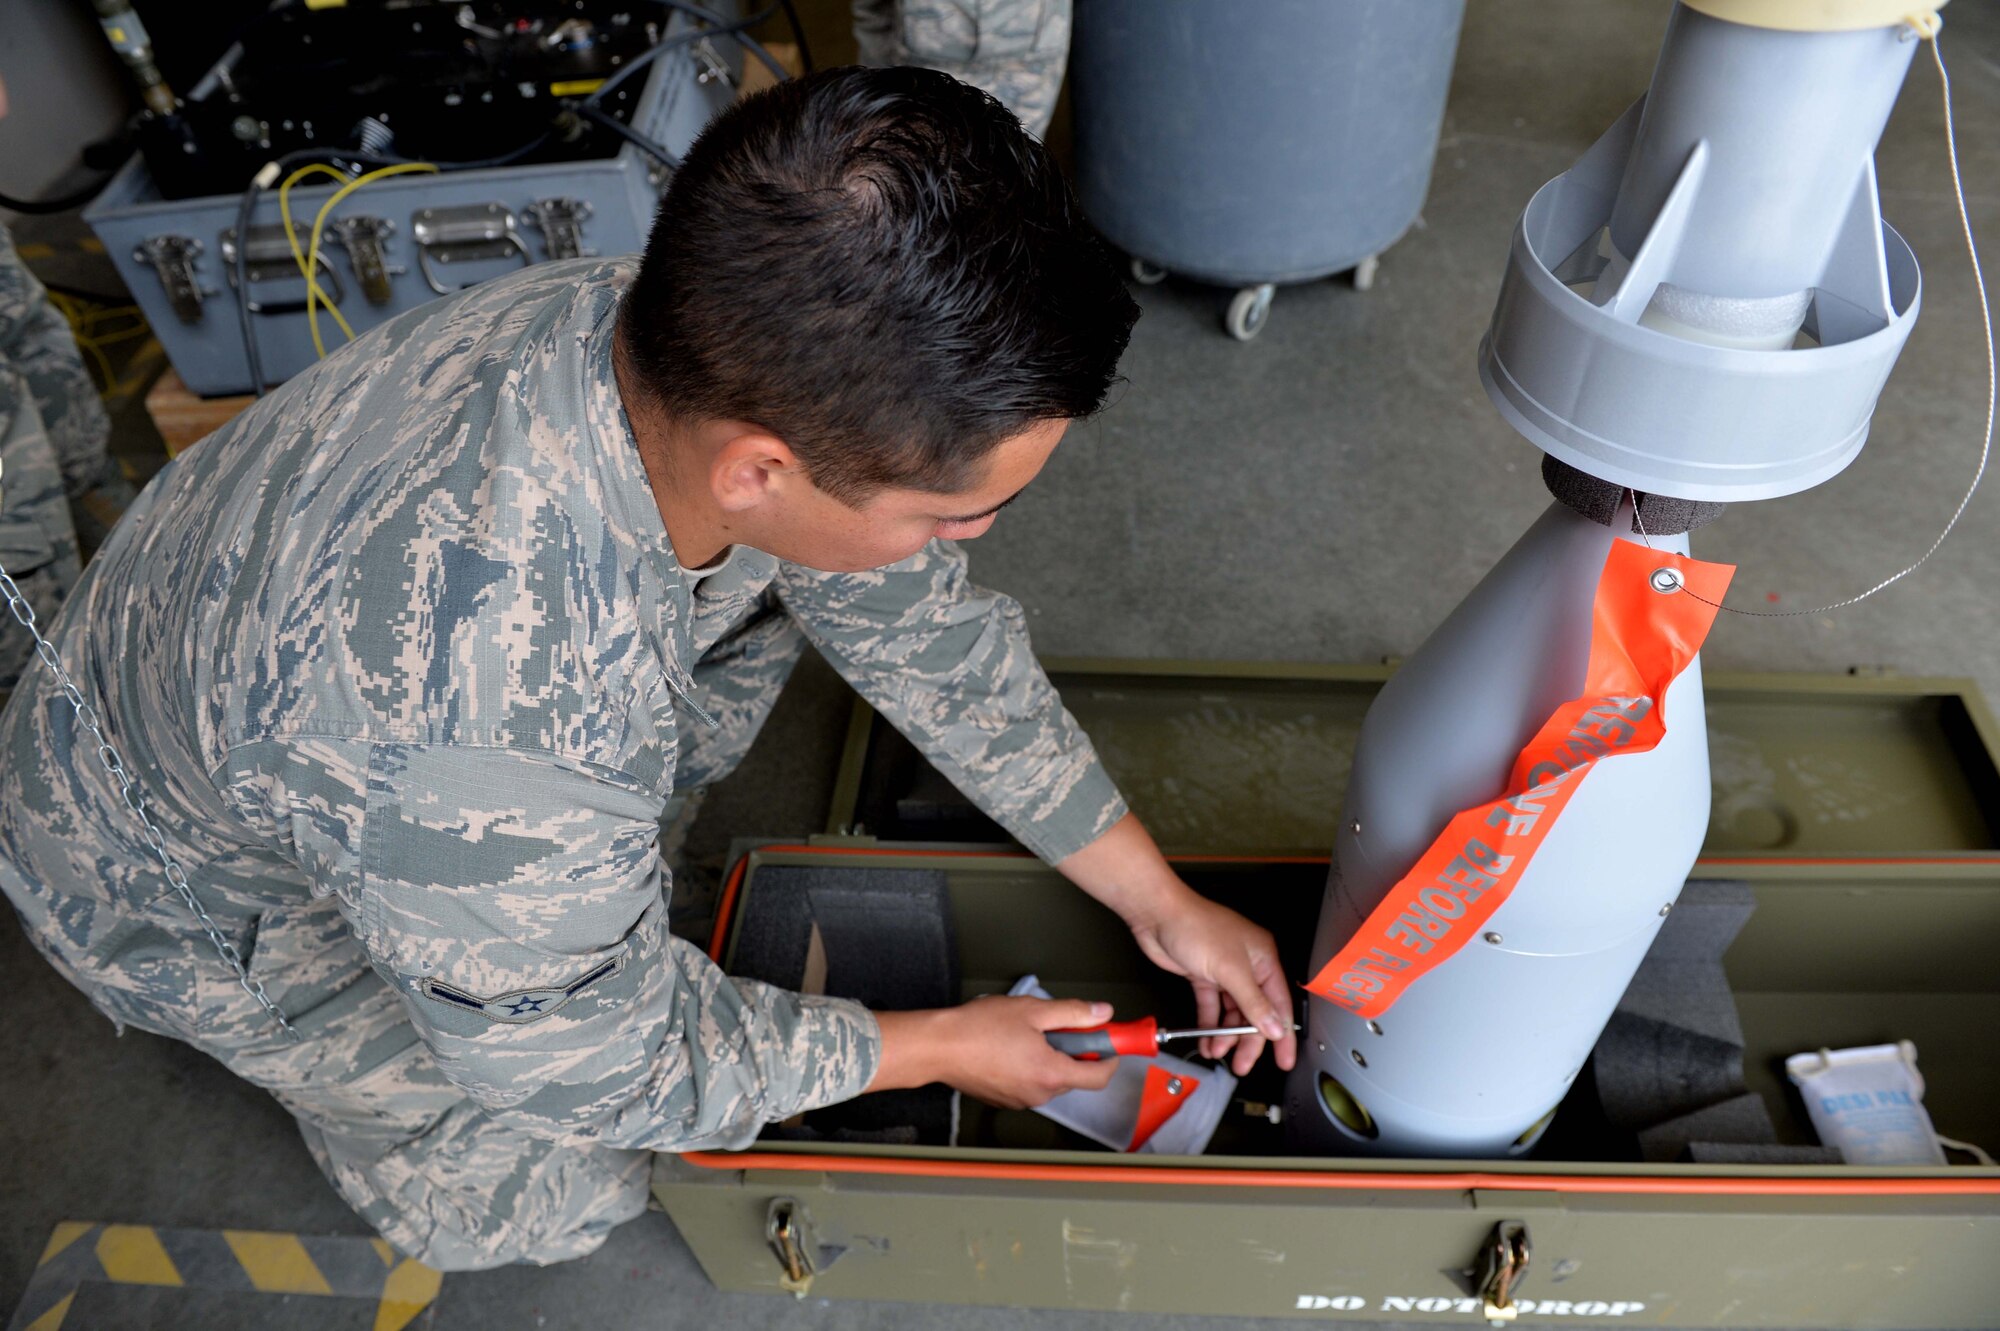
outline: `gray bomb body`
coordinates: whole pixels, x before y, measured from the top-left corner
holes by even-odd
[[[1650,752],[1614,756],[1593,764],[1507,901],[1479,931],[1455,954],[1413,984],[1376,1023],[1317,997],[1311,1000],[1303,1055],[1289,1082],[1287,1118],[1299,1149],[1401,1155],[1504,1155],[1546,1119],[1570,1085],[1660,925],[1663,906],[1675,900],[1707,826],[1709,782],[1699,662],[1680,675],[1664,699],[1666,738]],[[1309,976],[1336,953],[1459,811],[1498,796],[1520,751],[1558,705],[1582,693],[1589,654],[1593,595],[1613,533],[1555,503],[1385,686],[1363,724]],[[1319,1093],[1321,1074],[1333,1077],[1373,1120],[1374,1136],[1347,1128]],[[1684,551],[1683,537],[1654,543]]]
[[[1498,410],[1532,443],[1607,488],[1722,503],[1794,493],[1839,473],[1864,444],[1875,401],[1917,316],[1920,282],[1914,255],[1880,217],[1872,155],[1916,45],[1905,25],[1835,32],[1765,30],[1701,13],[1718,0],[1675,5],[1650,90],[1570,170],[1535,194],[1517,227],[1491,327],[1480,349],[1480,375]],[[1420,978],[1374,1023],[1314,997],[1302,1057],[1288,1084],[1288,1121],[1298,1149],[1486,1157],[1530,1150],[1591,1050],[1697,857],[1708,818],[1710,784],[1698,658],[1666,691],[1664,740],[1653,750],[1595,763],[1502,906],[1457,953]],[[1558,705],[1582,692],[1596,583],[1610,543],[1631,527],[1629,503],[1605,527],[1558,505],[1545,514],[1383,690],[1364,723],[1312,961],[1313,973],[1338,951],[1456,813],[1501,795],[1516,755]],[[1685,553],[1684,535],[1649,542]],[[1801,327],[1817,345],[1793,347]]]

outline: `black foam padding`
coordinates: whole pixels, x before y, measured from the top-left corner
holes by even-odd
[[[875,1010],[904,1011],[950,1006],[957,1001],[956,953],[951,936],[944,873],[922,872],[920,880],[815,883],[809,890],[813,919],[820,929],[826,950],[828,993],[854,999]]]
[[[1761,1095],[1745,1093],[1645,1128],[1638,1136],[1641,1157],[1649,1163],[1671,1163],[1696,1142],[1746,1145],[1766,1145],[1775,1142],[1775,1128]]]
[[[1741,1047],[1743,1040],[1740,1022],[1723,967],[1717,962],[1655,962],[1649,959],[1628,987],[1618,1006],[1619,1013],[1677,1026],[1719,1042]]]
[[[904,822],[926,828],[939,824],[957,823],[980,813],[968,798],[934,767],[926,763],[921,766],[908,790],[897,798],[895,807],[898,818]]]
[[[1741,1046],[1744,1038],[1721,959],[1756,907],[1747,884],[1729,880],[1698,880],[1687,883],[1617,1007],[1620,1013],[1670,1024],[1719,1042]]]
[[[948,1088],[936,1086],[863,1095],[852,1101],[810,1112],[798,1118],[766,1127],[760,1135],[763,1140],[883,1145],[953,1145],[953,1094]]]
[[[1687,1163],[1733,1165],[1839,1165],[1845,1163],[1843,1153],[1836,1147],[1770,1144],[1748,1144],[1695,1141],[1684,1148],[1681,1159]]]
[[[1696,879],[1688,881],[1661,927],[1647,955],[1647,962],[1701,961],[1718,963],[1755,911],[1755,897],[1748,884],[1738,880]]]
[[[960,985],[946,879],[942,871],[854,866],[765,866],[745,899],[731,960],[731,973],[796,990],[805,978],[813,931],[817,928],[826,963],[824,992],[883,1012],[955,1006]],[[949,1145],[953,1134],[953,1092],[934,1086],[862,1096],[767,1130],[766,1136],[782,1139]]]
[[[799,878],[796,870],[773,867],[759,870],[754,891],[746,899],[738,921],[730,965],[730,973],[795,991],[802,985],[809,951],[812,921],[806,881]]]
[[[1740,1044],[1714,1038],[1700,1032],[1621,1010],[1613,1015],[1595,1050],[1599,1097],[1609,1120],[1622,1127],[1637,1130],[1692,1112],[1740,1094],[1743,1088],[1743,1051]]]
[[[955,1145],[955,1092],[941,1084],[860,1095],[855,1099],[808,1112],[803,1118],[803,1129],[794,1139],[932,1145]]]
[[[1579,514],[1607,527],[1613,524],[1626,489],[1614,483],[1596,478],[1545,453],[1542,466],[1543,480],[1551,495]],[[1719,518],[1726,506],[1720,503],[1688,500],[1642,492],[1638,493],[1637,513],[1631,527],[1633,535],[1667,536],[1681,534]]]
[[[1597,1043],[1591,1062],[1596,1093],[1609,1123],[1637,1135],[1642,1152],[1665,1151],[1672,1160],[1682,1145],[1697,1138],[1679,1127],[1716,1108],[1708,1140],[1740,1144],[1770,1143],[1776,1136],[1760,1098],[1744,1093],[1743,1034],[1721,958],[1756,908],[1748,884],[1723,880],[1697,880],[1687,883]]]
[[[756,876],[754,889],[746,898],[730,963],[735,974],[796,990],[803,981],[814,926],[818,927],[827,965],[826,992],[876,1009],[903,1010],[949,1006],[957,1001],[958,978],[945,875],[937,870],[817,866],[763,866]]]

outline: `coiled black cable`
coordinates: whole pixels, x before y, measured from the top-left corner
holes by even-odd
[[[89,202],[103,189],[111,178],[107,175],[89,186],[66,195],[45,199],[25,200],[0,192],[0,207],[25,215],[43,215],[64,212]]]

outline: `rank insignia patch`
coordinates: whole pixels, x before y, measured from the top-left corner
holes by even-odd
[[[481,1015],[492,1021],[516,1024],[530,1022],[553,1013],[596,984],[618,973],[624,967],[625,953],[600,963],[580,978],[561,988],[541,988],[517,990],[490,997],[483,997],[434,979],[424,980],[418,987],[424,995],[456,1009]]]

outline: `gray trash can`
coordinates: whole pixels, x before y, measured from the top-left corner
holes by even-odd
[[[1361,290],[1371,285],[1377,256],[1409,229],[1427,192],[1464,7],[1463,0],[1076,0],[1071,66],[1077,164],[1082,202],[1103,233],[1131,256],[1136,280],[1154,282],[1170,272],[1238,289],[1225,324],[1232,335],[1245,341],[1260,331],[1276,285],[1313,280],[1351,269]]]

